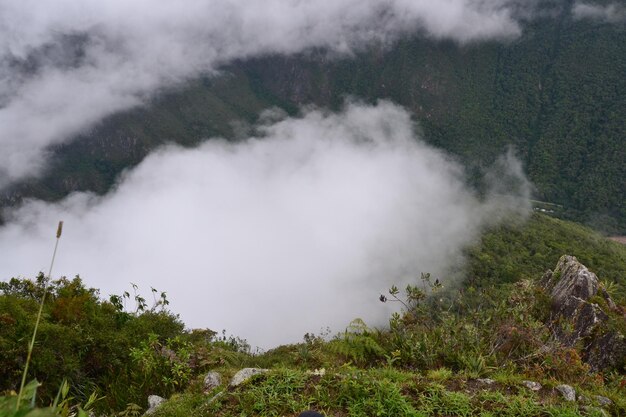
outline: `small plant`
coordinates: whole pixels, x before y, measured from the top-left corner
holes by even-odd
[[[21,403],[25,393],[26,380],[34,346],[39,326],[41,319],[47,291],[47,281],[46,281],[37,316],[30,343],[28,347],[27,355],[20,387],[17,397],[15,408],[16,413],[20,409]],[[53,253],[47,277],[50,278],[62,232],[63,227],[63,223],[61,220],[58,225],[55,244]],[[35,397],[33,393],[33,402]],[[35,389],[34,393],[36,393]]]
[[[453,377],[453,373],[450,369],[443,367],[435,370],[429,370],[426,375],[428,379],[438,382],[443,382],[448,380],[452,378]]]
[[[129,403],[125,409],[117,414],[118,417],[138,417],[142,415],[142,411],[143,411],[142,407],[134,403]]]
[[[425,309],[423,301],[427,298],[427,296],[443,288],[443,286],[438,278],[432,283],[430,273],[421,273],[422,289],[415,285],[407,285],[405,289],[405,297],[400,299],[400,292],[397,286],[392,286],[389,290],[389,295],[393,298],[389,299],[384,295],[380,295],[379,300],[384,303],[388,301],[397,302],[403,305],[406,314],[413,314],[417,320],[421,319]]]
[[[331,350],[345,357],[352,362],[361,364],[368,363],[373,363],[385,357],[386,352],[381,346],[378,341],[376,332],[369,328],[362,319],[356,319],[352,321],[343,334],[334,340],[331,345]]]
[[[141,347],[131,349],[131,357],[138,367],[143,376],[140,385],[150,384],[154,388],[161,386],[165,392],[170,393],[189,382],[192,371],[190,364],[192,348],[191,344],[183,340],[179,337],[175,337],[166,341],[166,343],[161,343],[156,334],[151,334],[146,342],[142,343]]]
[[[138,285],[131,283],[133,290],[133,299],[135,302],[135,309],[133,314],[137,315],[146,312],[155,312],[159,311],[163,312],[169,304],[166,292],[160,292],[158,300],[156,296],[159,292],[159,291],[151,286],[151,291],[153,298],[153,304],[149,309],[145,298],[138,293]],[[114,307],[120,312],[125,311],[126,305],[126,300],[131,300],[131,295],[127,290],[121,295],[110,295],[109,300]]]

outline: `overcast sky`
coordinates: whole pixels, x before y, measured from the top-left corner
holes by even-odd
[[[342,331],[351,320],[359,316],[372,325],[384,324],[390,313],[377,297],[393,284],[414,283],[421,272],[431,272],[448,286],[447,273],[462,264],[461,249],[475,240],[486,225],[496,223],[508,215],[522,215],[528,211],[528,189],[518,162],[503,158],[497,175],[491,175],[494,194],[482,200],[466,187],[463,168],[439,151],[429,147],[414,135],[414,126],[406,110],[385,101],[373,107],[349,103],[341,113],[329,114],[315,109],[299,117],[268,121],[256,128],[257,135],[237,144],[212,139],[196,149],[164,147],[125,175],[116,189],[102,198],[79,192],[54,205],[36,201],[14,210],[0,233],[0,276],[30,276],[48,267],[58,219],[66,222],[53,276],[82,274],[88,285],[101,288],[103,296],[130,290],[130,281],[139,285],[142,293],[150,297],[150,286],[169,293],[173,311],[180,313],[187,326],[227,330],[265,348],[281,343],[300,341],[305,332],[318,332],[329,325],[333,331]],[[511,191],[510,183],[517,183],[518,195],[502,197],[498,184]]]

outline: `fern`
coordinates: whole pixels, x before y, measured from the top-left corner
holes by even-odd
[[[383,347],[377,341],[378,332],[369,328],[362,319],[358,318],[350,322],[343,335],[332,341],[330,348],[333,352],[343,356],[353,363],[362,364],[370,363],[378,361],[384,358],[387,353]]]

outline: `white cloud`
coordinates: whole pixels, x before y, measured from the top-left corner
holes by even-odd
[[[508,215],[529,211],[525,195],[503,198],[496,187],[494,196],[482,200],[466,187],[463,171],[457,163],[417,139],[408,112],[384,101],[376,106],[348,105],[339,115],[310,110],[299,118],[270,122],[257,128],[257,136],[236,144],[214,139],[195,149],[164,147],[122,177],[120,184],[103,198],[79,192],[54,205],[35,200],[9,212],[7,225],[0,229],[0,277],[31,276],[47,267],[58,219],[66,222],[53,276],[81,274],[89,286],[101,288],[104,296],[129,289],[129,282],[137,283],[147,294],[151,286],[168,292],[173,308],[190,327],[224,328],[263,347],[300,340],[304,332],[316,332],[329,325],[336,332],[357,316],[375,325],[384,323],[389,311],[376,298],[391,285],[412,282],[422,272],[431,272],[446,284],[447,272],[461,264],[461,249],[476,238],[482,227]],[[517,189],[527,189],[513,160],[501,159],[498,177],[517,177]]]
[[[0,188],[15,180],[40,173],[48,146],[63,142],[109,115],[141,104],[145,98],[163,87],[169,87],[234,59],[270,53],[293,53],[312,47],[322,47],[345,53],[371,42],[389,42],[397,37],[420,32],[430,37],[451,39],[461,42],[517,36],[521,29],[513,16],[515,2],[504,0],[311,0],[188,0],[177,2],[162,0],[58,0],[42,2],[35,0],[6,0],[0,3],[0,146]]]
[[[591,4],[584,2],[577,1],[572,10],[573,15],[575,19],[589,19],[601,21],[609,23],[618,23],[626,21],[626,6],[616,3],[612,3],[604,5],[595,4]]]

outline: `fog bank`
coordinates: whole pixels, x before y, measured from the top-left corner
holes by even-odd
[[[305,332],[317,332],[329,325],[336,332],[357,316],[376,326],[386,322],[389,306],[376,301],[393,283],[401,286],[415,281],[421,272],[430,272],[448,286],[446,273],[462,264],[461,248],[475,240],[484,226],[528,212],[528,185],[517,162],[510,156],[501,158],[497,174],[490,177],[494,194],[481,199],[465,185],[464,173],[460,165],[415,137],[415,127],[406,110],[384,101],[375,106],[349,104],[338,114],[311,109],[298,118],[266,117],[266,123],[256,127],[251,138],[235,144],[214,138],[194,150],[171,146],[160,149],[122,177],[117,187],[104,197],[79,192],[54,205],[34,200],[7,213],[8,224],[0,230],[0,277],[33,276],[48,265],[58,219],[66,222],[53,277],[81,275],[89,286],[101,288],[103,296],[128,290],[133,281],[148,295],[151,286],[168,293],[172,308],[191,327],[224,328],[262,347],[301,340]]]
[[[316,47],[344,54],[374,43],[388,44],[399,37],[421,35],[437,39],[450,39],[462,43],[491,39],[510,39],[522,33],[516,15],[530,3],[510,0],[386,0],[321,0],[311,1],[289,0],[187,0],[183,2],[160,0],[58,0],[42,2],[35,0],[5,0],[0,3],[0,146],[0,188],[18,180],[41,173],[51,146],[67,141],[112,114],[140,105],[164,88],[171,88],[203,73],[212,73],[220,66],[233,60],[272,53],[289,54]]]

